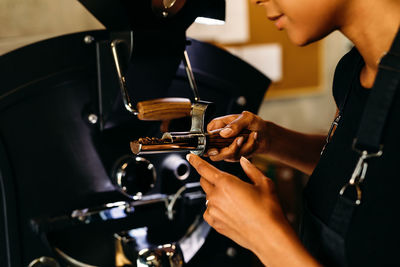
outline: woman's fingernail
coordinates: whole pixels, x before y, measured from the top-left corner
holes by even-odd
[[[257,141],[258,133],[258,132],[255,132],[253,137],[255,141],[256,139]]]
[[[222,130],[220,129],[213,129],[215,130],[211,130],[207,131],[211,134],[218,133]]]
[[[237,140],[236,142],[239,147],[241,146],[244,140],[243,136],[240,136]]]
[[[191,154],[190,153],[186,155],[187,162],[188,161],[190,161]]]
[[[250,164],[250,161],[246,158],[243,156],[241,157],[241,161],[242,161],[247,164]]]
[[[206,153],[210,156],[215,156],[219,153],[218,150],[214,149],[211,149]]]
[[[231,134],[232,133],[232,129],[230,128],[223,128],[225,129],[221,130],[220,134],[221,134],[225,136],[227,136]]]

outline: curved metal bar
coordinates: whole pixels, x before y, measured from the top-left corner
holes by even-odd
[[[68,255],[64,252],[58,248],[56,247],[54,247],[54,249],[58,255],[70,265],[70,266],[75,267],[99,267],[99,266],[87,264],[77,260]]]
[[[174,216],[174,211],[173,209],[175,204],[177,200],[182,194],[185,190],[197,187],[201,187],[200,182],[195,182],[191,183],[188,183],[183,186],[173,195],[171,199],[166,206],[167,210],[167,215],[170,220],[173,220]]]
[[[121,67],[118,54],[117,48],[118,44],[122,43],[125,41],[121,39],[116,39],[111,42],[111,47],[112,53],[118,76],[120,88],[121,90],[122,98],[124,102],[125,107],[128,111],[134,115],[138,115],[139,114],[137,110],[135,109],[129,96],[128,90],[127,89],[125,76],[122,73]]]

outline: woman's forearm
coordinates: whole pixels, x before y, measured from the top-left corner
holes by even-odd
[[[267,132],[268,144],[266,148],[266,152],[271,158],[295,168],[307,174],[311,174],[319,160],[321,151],[325,143],[325,135],[305,134],[290,130],[267,121]]]
[[[255,242],[253,250],[257,256],[262,262],[265,265],[269,267],[280,266],[307,266],[312,267],[321,266],[319,262],[314,258],[311,255],[302,245],[295,232],[287,222],[275,226],[274,229],[270,229],[259,232],[260,237],[259,242]]]

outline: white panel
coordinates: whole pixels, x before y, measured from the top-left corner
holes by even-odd
[[[223,25],[214,26],[195,23],[188,29],[187,34],[188,36],[199,40],[208,41],[213,41],[221,43],[241,43],[245,42],[249,40],[249,30],[248,7],[248,0],[226,0],[226,23]]]

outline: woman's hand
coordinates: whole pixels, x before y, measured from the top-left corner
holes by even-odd
[[[249,184],[230,174],[219,170],[197,156],[189,154],[187,157],[189,161],[201,176],[200,182],[202,187],[206,194],[207,202],[207,208],[204,214],[204,219],[218,232],[230,238],[242,246],[254,250],[261,233],[271,228],[272,221],[276,224],[286,223],[286,219],[281,209],[275,190],[274,183],[263,175],[256,167],[243,157],[240,161],[241,166],[253,183]]]
[[[241,156],[249,157],[256,153],[266,152],[268,148],[267,123],[258,116],[247,111],[245,111],[240,114],[220,117],[213,120],[206,126],[209,133],[218,130],[221,137],[225,138],[237,136],[242,130],[246,129],[252,131],[246,141],[243,137],[237,137],[232,144],[224,148],[219,151],[215,148],[210,148],[207,152],[207,154],[211,160],[216,161],[224,160],[227,161],[238,161]]]
[[[247,183],[232,175],[219,170],[196,155],[188,154],[187,159],[201,176],[200,181],[202,187],[206,194],[207,202],[207,208],[203,216],[205,220],[219,233],[226,236],[242,246],[254,252],[266,266],[320,266],[303,247],[284,215],[278,200],[273,182],[262,174],[256,167],[243,157],[239,160],[242,168],[253,183]]]

